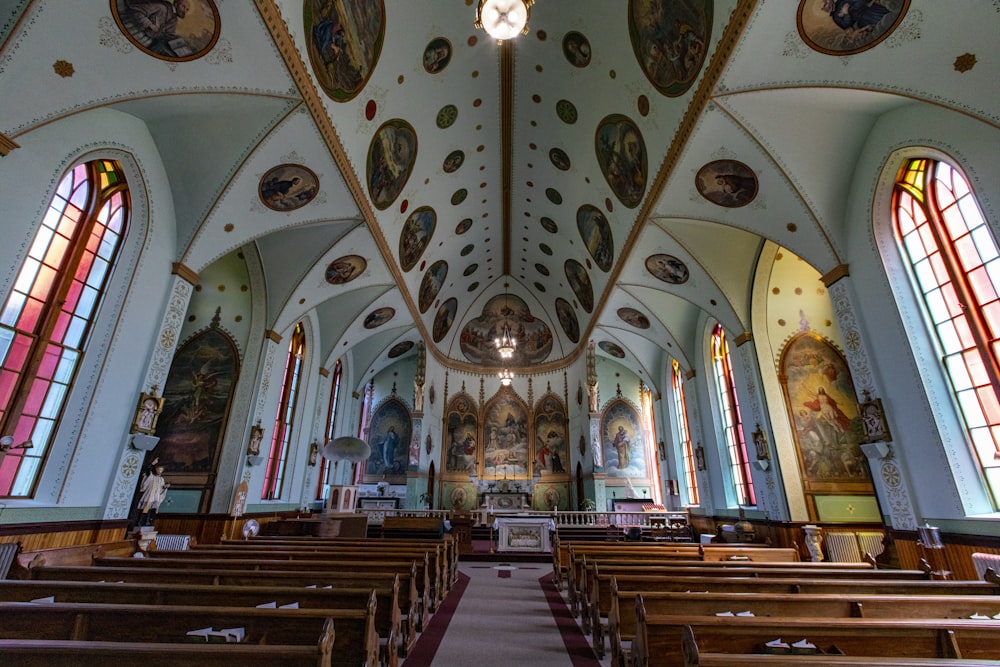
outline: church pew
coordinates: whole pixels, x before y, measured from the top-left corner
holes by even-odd
[[[1000,660],[980,660],[948,658],[916,658],[875,656],[810,655],[790,654],[751,654],[713,653],[702,651],[698,645],[692,629],[686,625],[682,630],[682,649],[685,667],[805,667],[812,665],[829,667],[1000,667]]]
[[[427,602],[430,611],[435,610],[438,602],[435,598],[436,592],[429,573],[429,559],[425,553],[420,560],[401,557],[397,559],[386,555],[378,559],[360,560],[356,559],[314,560],[268,560],[249,558],[229,558],[185,557],[186,552],[175,552],[176,558],[96,558],[93,565],[100,567],[145,567],[154,568],[167,567],[175,569],[222,569],[272,571],[350,572],[355,573],[393,572],[400,573],[409,571],[412,563],[416,561],[416,584],[420,599]]]
[[[140,604],[147,605],[255,607],[262,604],[274,603],[278,606],[295,603],[299,608],[318,609],[335,609],[366,608],[373,592],[376,598],[375,629],[386,652],[382,664],[395,667],[399,657],[404,657],[416,638],[404,636],[399,605],[399,581],[397,576],[393,588],[314,588],[262,586],[223,586],[176,584],[120,583],[73,581],[0,581],[0,601],[14,601],[25,602],[51,597],[56,602],[82,602],[106,604]]]
[[[652,615],[674,615],[713,616],[720,612],[751,612],[756,616],[846,618],[968,618],[974,614],[990,616],[1000,613],[1000,595],[980,596],[805,594],[653,592],[638,590],[618,590],[616,578],[612,578],[610,608],[607,627],[613,665],[627,665],[625,646],[632,641],[636,631],[635,604],[636,595],[643,595],[646,613]],[[595,651],[599,640],[596,631],[594,635]]]
[[[709,564],[721,567],[739,567],[751,564],[764,568],[769,567],[783,568],[788,567],[805,568],[812,570],[828,571],[832,569],[843,570],[873,570],[872,565],[865,563],[840,564],[797,561],[797,552],[793,549],[781,549],[766,547],[756,547],[740,548],[745,560],[721,560],[711,556],[707,562],[700,558],[684,558],[684,552],[674,552],[668,547],[658,552],[658,547],[621,549],[613,545],[579,548],[570,544],[570,560],[567,572],[567,583],[571,610],[576,616],[582,609],[581,591],[586,590],[587,562],[602,561],[617,562],[636,561],[636,565],[670,565],[678,567],[704,567]],[[721,550],[733,556],[733,551],[729,548]],[[920,573],[922,577],[926,578],[926,574]]]
[[[399,580],[399,601],[404,638],[410,640],[424,628],[429,619],[428,602],[417,590],[416,562],[411,562],[410,570],[405,572],[378,571],[369,573],[344,571],[268,571],[229,569],[177,569],[169,567],[56,567],[40,567],[32,570],[33,580],[82,581],[103,582],[107,581],[152,584],[179,584],[197,586],[231,586],[324,587],[345,588],[360,587],[374,589],[393,587],[395,580]]]
[[[0,602],[0,639],[56,641],[74,640],[123,642],[138,641],[171,644],[188,644],[196,640],[186,633],[203,628],[241,628],[245,629],[244,644],[319,646],[327,634],[333,635],[329,665],[376,667],[379,657],[379,641],[374,626],[376,600],[373,593],[366,609],[285,609],[72,603],[43,603]]]
[[[286,667],[324,667],[335,663],[331,663],[331,648],[334,640],[332,632],[320,638],[318,645],[265,645],[238,643],[212,644],[170,644],[153,642],[62,640],[0,639],[0,653],[4,658],[4,667],[105,667],[112,665],[123,667],[176,667],[180,665],[198,665],[202,667],[229,667],[233,665],[247,665],[262,664]]]
[[[553,542],[552,552],[553,558],[553,574],[557,589],[561,591],[566,584],[567,572],[571,559],[571,547],[577,546],[577,550],[590,547],[613,546],[619,546],[629,549],[657,549],[655,553],[674,554],[680,557],[697,558],[700,552],[698,543],[680,543],[614,542],[590,540],[561,540],[557,533]]]
[[[301,569],[342,568],[336,564],[342,562],[353,571],[391,568],[395,570],[400,563],[408,564],[412,561],[423,562],[423,566],[418,568],[418,590],[427,586],[431,612],[435,610],[446,595],[444,566],[439,552],[430,552],[423,550],[405,550],[390,553],[366,554],[354,548],[315,551],[311,550],[292,550],[250,549],[219,547],[208,547],[181,551],[149,552],[145,561],[178,564],[183,567],[198,567],[197,562],[211,563],[215,566],[226,567],[225,563],[229,562],[242,569]],[[95,559],[95,565],[105,565],[108,559]],[[322,563],[315,567],[310,567],[308,563]],[[366,556],[372,559],[362,561]],[[363,566],[356,565],[363,562]]]
[[[137,544],[135,540],[122,540],[113,542],[78,545],[66,547],[58,547],[29,551],[19,551],[16,557],[8,578],[25,579],[30,578],[30,570],[35,567],[45,565],[90,565],[95,557],[112,556],[128,557],[137,551]]]
[[[451,583],[450,565],[443,544],[439,543],[432,546],[413,546],[399,545],[392,548],[371,548],[354,544],[334,545],[312,544],[285,546],[261,545],[251,546],[249,542],[246,546],[233,544],[215,545],[197,545],[188,550],[180,551],[150,551],[147,557],[156,558],[192,557],[243,558],[258,558],[264,560],[329,560],[371,557],[376,559],[404,557],[418,559],[426,555],[429,560],[429,570],[438,602],[447,594]]]
[[[987,582],[936,580],[869,578],[848,579],[839,577],[827,578],[822,576],[804,577],[784,576],[772,578],[770,571],[747,576],[720,576],[716,575],[696,576],[657,573],[654,568],[609,568],[606,574],[600,565],[595,564],[592,588],[589,595],[586,621],[584,631],[592,636],[595,651],[602,656],[604,651],[604,632],[611,609],[611,585],[614,578],[620,590],[651,592],[676,592],[701,591],[735,593],[797,594],[936,595],[1000,595],[1000,586]]]
[[[585,559],[584,577],[577,587],[577,595],[583,615],[582,622],[584,631],[589,633],[592,621],[599,617],[605,617],[608,611],[606,597],[610,574],[633,575],[645,574],[669,577],[691,577],[714,576],[785,578],[798,579],[853,579],[901,581],[929,580],[922,570],[877,570],[870,568],[838,568],[835,563],[825,567],[819,567],[812,563],[767,563],[725,562],[687,563],[632,560],[602,559],[592,563]]]
[[[448,588],[457,581],[458,567],[458,544],[451,534],[446,534],[443,540],[388,538],[375,537],[367,538],[345,537],[284,536],[270,536],[258,535],[247,540],[223,539],[220,544],[247,546],[259,545],[276,546],[322,545],[339,546],[351,545],[373,550],[394,550],[400,546],[433,548],[440,545],[447,565],[446,569],[449,574]]]
[[[682,641],[685,626],[690,628],[694,643],[704,652],[741,655],[762,652],[764,643],[780,638],[790,643],[805,638],[820,650],[828,652],[833,646],[845,655],[872,658],[867,664],[878,664],[877,658],[955,658],[989,660],[1000,656],[1000,621],[961,619],[904,619],[757,617],[701,617],[646,614],[643,595],[636,595],[636,634],[632,644],[631,663],[633,667],[682,667],[686,665]]]

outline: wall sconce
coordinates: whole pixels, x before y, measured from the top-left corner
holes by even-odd
[[[319,451],[319,446],[317,441],[313,441],[310,445],[308,464],[311,467],[315,466],[317,462]]]
[[[25,450],[33,448],[33,441],[30,439],[15,446],[13,436],[7,435],[0,438],[0,454],[6,454],[12,450]]]
[[[699,443],[695,449],[695,456],[696,466],[698,471],[702,471],[706,470],[706,466],[705,455],[703,446]]]
[[[247,454],[247,464],[251,466],[259,464],[262,459],[260,452],[264,431],[258,418],[257,424],[251,428]]]

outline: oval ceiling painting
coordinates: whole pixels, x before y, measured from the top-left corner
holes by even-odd
[[[633,121],[624,115],[613,114],[604,118],[598,126],[595,137],[595,146],[597,158],[603,174],[612,190],[621,202],[628,208],[635,208],[640,202],[645,192],[647,177],[647,157],[643,138],[639,129]]]
[[[612,356],[620,359],[625,357],[625,351],[618,345],[609,341],[600,341],[597,345],[605,352]]]
[[[162,0],[111,0],[112,13],[119,28],[132,44],[142,51],[159,59],[174,62],[191,61],[206,55],[217,42],[221,28],[219,12],[213,0],[188,0],[169,3]]]
[[[655,277],[665,282],[672,284],[683,284],[689,279],[689,272],[688,268],[682,261],[671,255],[663,254],[656,254],[648,257],[645,263],[647,270]]]
[[[316,195],[318,191],[318,179],[315,173],[303,166],[291,164],[283,164],[269,170],[261,179],[259,186],[259,196],[263,204],[274,211],[291,211],[308,204]]]
[[[383,0],[304,0],[303,7],[305,32],[308,37],[307,49],[314,74],[324,92],[334,101],[345,102],[356,96],[365,85],[378,60],[383,43],[385,24],[385,9]]]
[[[463,164],[465,157],[464,152],[460,150],[455,150],[447,155],[443,163],[442,168],[445,173],[452,173],[458,170]]]
[[[433,302],[441,288],[448,273],[448,264],[443,260],[439,260],[430,266],[425,273],[421,282],[418,295],[418,305],[421,313],[426,312]]]
[[[583,309],[589,313],[593,310],[594,304],[594,294],[592,284],[585,268],[577,261],[571,259],[566,261],[564,267],[566,276],[571,288],[580,304]]]
[[[358,255],[348,255],[339,258],[330,263],[326,269],[325,274],[325,278],[328,283],[336,285],[347,283],[357,278],[365,271],[367,264],[366,259]]]
[[[555,302],[556,313],[563,331],[572,343],[578,343],[580,339],[580,328],[578,320],[572,305],[566,300],[558,297]]]
[[[378,210],[384,210],[392,205],[407,182],[416,157],[417,147],[417,138],[414,130],[406,121],[399,119],[392,119],[383,124],[374,135],[368,153],[366,169],[367,181],[372,202]]]
[[[394,317],[395,313],[395,309],[391,307],[381,307],[373,311],[367,315],[363,323],[364,328],[369,329],[374,329],[386,323]]]
[[[632,326],[641,329],[646,329],[650,328],[650,320],[643,314],[634,308],[626,307],[617,309],[617,314],[623,321]]]
[[[842,56],[863,52],[878,44],[891,34],[899,25],[909,6],[911,0],[879,0],[875,2],[856,0],[801,0],[798,8],[797,19],[798,32],[805,43],[815,50],[825,54]]]
[[[600,210],[588,203],[579,208],[577,215],[577,226],[582,239],[589,253],[600,269],[606,272],[610,270],[614,257],[614,246],[610,226],[606,217]]]
[[[570,158],[565,151],[557,147],[555,147],[549,150],[549,158],[553,165],[558,169],[562,171],[568,171],[571,166]]]
[[[450,42],[441,36],[432,40],[425,49],[423,55],[423,64],[424,68],[428,73],[435,74],[440,72],[449,64],[452,54],[452,48]]]
[[[446,336],[452,325],[457,311],[458,301],[453,297],[448,299],[441,305],[436,314],[432,328],[432,336],[435,343],[439,342]]]
[[[630,40],[637,61],[652,85],[662,94],[671,97],[683,95],[692,85],[703,65],[713,20],[713,2],[709,0],[688,0],[684,2],[666,2],[662,0],[630,0],[628,22]]]
[[[708,200],[720,206],[731,208],[741,207],[749,203],[756,197],[758,190],[758,182],[755,174],[747,165],[735,160],[717,160],[703,166],[696,176],[696,186],[700,194]]]
[[[541,363],[551,352],[553,340],[551,331],[545,323],[532,315],[526,303],[515,295],[506,294],[493,297],[486,303],[480,316],[469,321],[462,330],[460,338],[461,351],[469,361],[479,364],[493,364],[510,363],[519,366]],[[502,362],[494,342],[501,334],[506,325],[516,342],[514,362]]]
[[[569,63],[575,67],[581,68],[585,67],[590,63],[591,57],[591,47],[589,41],[582,33],[572,31],[567,33],[563,39],[562,45],[563,53]]]
[[[548,232],[554,234],[558,233],[558,226],[551,218],[543,216],[539,220],[539,224]]]
[[[393,346],[389,351],[387,356],[390,358],[396,358],[406,353],[413,348],[414,344],[412,341],[403,341]]]
[[[436,213],[431,207],[423,206],[416,209],[410,214],[405,222],[400,236],[399,249],[400,266],[405,271],[409,271],[416,265],[434,234],[436,226]]]
[[[455,234],[457,235],[461,235],[467,232],[471,227],[474,221],[470,218],[466,218],[461,221],[456,225]]]

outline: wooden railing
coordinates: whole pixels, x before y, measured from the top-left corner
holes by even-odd
[[[629,527],[652,528],[665,518],[670,522],[681,522],[686,524],[688,518],[686,512],[647,512],[607,511],[602,512],[590,511],[565,511],[551,512],[504,510],[493,511],[480,509],[473,512],[487,515],[484,519],[485,524],[493,515],[508,516],[547,517],[555,521],[557,528],[562,527]],[[405,509],[356,509],[357,513],[368,514],[368,524],[381,524],[386,517],[438,517],[442,519],[450,519],[453,513],[449,510]]]

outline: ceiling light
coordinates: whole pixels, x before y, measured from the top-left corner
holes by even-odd
[[[502,386],[510,386],[513,380],[513,373],[507,369],[505,369],[498,374]]]
[[[513,38],[519,34],[527,34],[530,11],[530,7],[534,4],[534,0],[479,0],[474,26],[485,31],[494,38],[500,41]]]
[[[494,342],[501,359],[505,361],[512,359],[516,348],[516,342],[511,333],[510,326],[508,318],[512,311],[509,306],[506,290],[508,286],[505,282],[504,306],[501,311],[504,317],[504,321],[500,336],[496,338]]]

